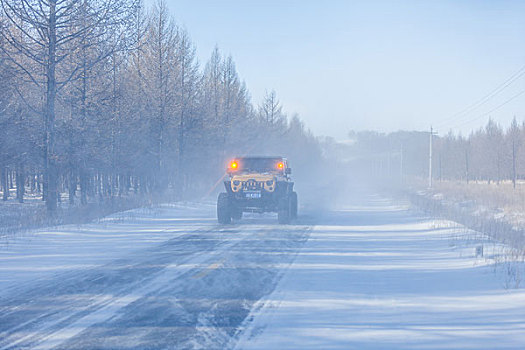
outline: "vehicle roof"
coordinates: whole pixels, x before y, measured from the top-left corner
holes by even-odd
[[[240,157],[234,157],[237,159],[278,159],[285,159],[285,157],[279,156],[242,156]]]

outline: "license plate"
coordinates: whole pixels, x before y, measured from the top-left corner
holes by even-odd
[[[248,198],[261,198],[261,192],[259,191],[251,191],[249,192],[245,192],[245,197]]]

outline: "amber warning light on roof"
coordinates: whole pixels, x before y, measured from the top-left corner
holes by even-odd
[[[284,164],[283,162],[279,162],[277,165],[277,167],[280,171],[281,170],[284,168]]]

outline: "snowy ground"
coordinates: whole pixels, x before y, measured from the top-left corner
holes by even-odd
[[[0,242],[0,349],[36,348],[83,349],[155,349],[159,348],[254,349],[315,348],[398,349],[521,349],[525,347],[525,290],[504,288],[505,280],[492,266],[500,247],[443,222],[419,218],[406,209],[374,196],[368,196],[354,205],[323,213],[305,212],[295,225],[279,226],[272,215],[250,216],[236,225],[222,226],[216,224],[213,205],[173,205],[152,209],[139,209],[112,216],[99,223],[31,232]],[[475,247],[484,244],[485,257],[475,257]]]

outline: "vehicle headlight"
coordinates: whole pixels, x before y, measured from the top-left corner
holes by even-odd
[[[266,183],[267,186],[272,186],[273,184],[273,180],[267,180]]]
[[[233,183],[233,185],[238,186],[240,183],[240,181],[238,180],[234,180]]]

